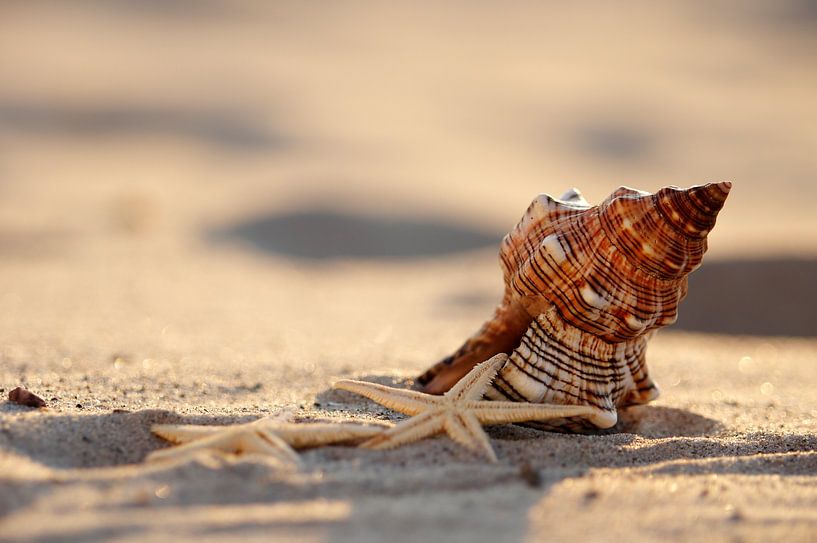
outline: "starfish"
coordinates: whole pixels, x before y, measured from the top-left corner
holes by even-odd
[[[294,449],[308,448],[331,444],[357,441],[371,437],[383,431],[384,426],[366,426],[354,423],[291,423],[269,418],[264,418],[248,423],[229,426],[169,425],[153,425],[151,431],[163,439],[182,445],[152,452],[148,456],[147,461],[185,458],[198,451],[207,450],[230,454],[262,454],[270,457],[283,466],[298,467],[301,463]]]
[[[413,417],[364,441],[360,447],[375,449],[390,449],[445,432],[450,438],[474,452],[481,453],[494,463],[498,460],[481,425],[490,425],[570,417],[597,415],[600,410],[590,406],[543,404],[482,400],[483,394],[497,373],[509,358],[506,354],[499,354],[477,365],[443,396],[435,396],[412,390],[392,388],[373,383],[350,380],[342,380],[335,383],[334,388],[350,391],[366,397],[382,405]]]

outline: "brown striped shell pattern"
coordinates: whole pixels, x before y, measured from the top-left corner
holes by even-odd
[[[446,392],[477,363],[504,352],[509,358],[484,396],[489,399],[525,402],[596,406],[598,414],[583,420],[555,420],[539,427],[576,431],[613,427],[617,421],[617,407],[646,403],[656,398],[659,392],[649,375],[645,360],[646,342],[657,329],[675,322],[679,304],[687,292],[687,275],[699,267],[707,245],[706,239],[732,186],[728,181],[681,189],[670,185],[652,194],[621,186],[599,205],[590,206],[575,188],[557,199],[541,194],[531,204],[519,223],[501,242],[500,257],[505,283],[505,294],[493,317],[453,354],[436,364],[417,379],[424,391],[437,394]]]

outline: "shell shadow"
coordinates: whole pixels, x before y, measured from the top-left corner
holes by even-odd
[[[689,276],[689,290],[687,298],[681,304],[677,323],[671,329],[715,333],[775,336],[817,336],[817,289],[813,289],[817,271],[817,259],[780,258],[776,259],[748,259],[705,262],[703,266]]]
[[[634,434],[644,437],[653,438],[676,437],[691,437],[717,434],[723,431],[725,427],[720,421],[683,409],[657,405],[644,405],[631,407],[619,410],[619,420],[614,428],[616,432]]]
[[[679,437],[655,440],[644,446],[636,447],[626,446],[621,448],[621,455],[610,467],[632,464],[634,459],[640,458],[642,464],[657,464],[653,473],[731,473],[764,474],[768,467],[773,467],[772,472],[781,475],[801,475],[805,466],[817,466],[817,436],[809,434],[777,434],[769,432],[752,432],[734,436],[724,441],[718,439]],[[648,459],[661,459],[656,462],[643,461]],[[673,461],[682,461],[682,464],[672,464]],[[741,470],[746,467],[752,468],[746,472]]]
[[[378,217],[349,214],[336,210],[316,208],[306,208],[277,214],[271,214],[250,218],[240,223],[210,232],[207,237],[212,241],[241,241],[262,252],[306,260],[321,261],[350,258],[357,259],[405,259],[444,255],[498,245],[502,235],[478,228],[437,219],[409,217]]]

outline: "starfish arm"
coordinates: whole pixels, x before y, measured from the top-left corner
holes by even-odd
[[[380,384],[351,380],[340,380],[334,384],[333,388],[349,391],[366,397],[386,407],[411,416],[420,414],[432,405],[436,405],[441,402],[441,398],[410,390],[390,388]]]
[[[369,439],[361,444],[359,447],[373,449],[389,449],[420,440],[440,433],[443,429],[444,421],[440,412],[427,412],[404,421],[374,437]]]
[[[507,354],[501,353],[477,365],[444,395],[444,397],[455,401],[464,400],[480,400],[487,388],[493,380],[497,373],[504,365],[508,359]]]
[[[180,425],[164,424],[158,424],[151,427],[152,433],[170,442],[179,444],[186,443],[197,440],[223,432],[229,427],[225,426]]]
[[[471,450],[483,454],[493,463],[499,462],[487,436],[483,430],[478,420],[472,413],[462,412],[449,412],[445,418],[445,424],[444,428],[446,432],[453,440]]]
[[[270,432],[263,429],[252,431],[248,429],[247,433],[243,435],[243,452],[260,454],[274,458],[285,465],[291,465],[300,466],[301,462],[297,454],[284,439]]]
[[[494,424],[501,424],[572,417],[582,417],[591,418],[599,414],[603,410],[590,406],[577,406],[550,404],[539,404],[498,401],[476,401],[470,403],[469,407],[480,423],[489,425]]]
[[[156,434],[170,441],[177,442],[187,439],[183,445],[154,451],[148,455],[147,460],[151,461],[186,458],[200,451],[216,451],[228,454],[253,453],[270,456],[282,464],[289,465],[299,465],[300,461],[295,453],[283,439],[252,424],[247,424],[231,428],[217,427],[215,432],[200,433],[199,436],[191,439],[191,430],[185,425],[180,425],[176,428],[172,425],[158,425],[152,429]]]
[[[290,423],[276,425],[271,428],[278,436],[295,449],[314,447],[329,444],[359,440],[372,437],[382,432],[387,427],[370,425],[366,426],[354,423],[315,423],[305,424]]]
[[[240,433],[233,429],[215,433],[189,441],[179,446],[158,450],[151,453],[146,458],[150,461],[185,457],[201,450],[216,450],[225,453],[235,453],[243,450]],[[178,442],[180,438],[175,435],[173,425],[157,425],[165,427],[160,429],[162,433],[158,435],[172,442]],[[184,437],[189,436],[183,424],[181,432]]]

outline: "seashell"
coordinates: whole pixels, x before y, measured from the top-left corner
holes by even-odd
[[[730,181],[682,189],[670,185],[653,194],[621,186],[599,205],[591,206],[575,188],[557,199],[542,194],[533,201],[518,224],[501,242],[500,257],[506,289],[493,318],[451,355],[430,368],[417,379],[427,393],[444,393],[476,364],[502,352],[511,356],[485,395],[490,399],[526,402],[596,406],[599,415],[580,420],[559,420],[548,423],[547,428],[577,430],[615,426],[618,407],[646,403],[658,396],[658,389],[650,378],[645,361],[646,342],[657,329],[676,321],[679,304],[687,292],[687,275],[700,266],[710,232],[730,190]]]

